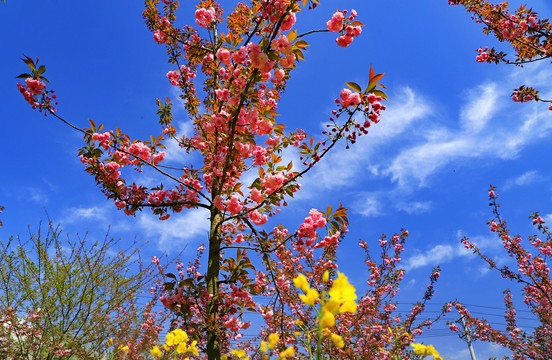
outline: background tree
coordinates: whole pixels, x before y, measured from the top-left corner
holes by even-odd
[[[490,204],[493,208],[494,218],[488,222],[491,231],[496,233],[510,257],[515,260],[517,269],[506,266],[499,267],[494,260],[487,256],[473,243],[466,238],[462,239],[464,245],[488,264],[490,269],[498,271],[502,277],[518,283],[522,286],[523,301],[541,325],[534,328],[532,333],[522,329],[517,324],[517,314],[511,290],[504,290],[504,300],[506,308],[505,319],[507,324],[505,331],[493,328],[487,320],[474,317],[464,305],[456,304],[457,309],[466,321],[467,326],[472,329],[471,335],[473,338],[498,344],[507,348],[512,352],[512,359],[545,359],[549,357],[552,350],[552,282],[550,275],[549,258],[552,254],[552,237],[542,217],[537,213],[533,213],[530,218],[541,234],[529,236],[528,242],[523,241],[521,237],[510,235],[506,221],[501,218],[499,212],[499,205],[496,201],[498,196],[495,192],[495,188],[491,187],[489,194]],[[450,326],[453,331],[463,332],[452,322]]]
[[[136,308],[136,296],[144,291],[145,286],[150,285],[154,279],[151,267],[143,267],[137,247],[117,251],[118,241],[106,236],[103,240],[92,243],[85,238],[65,239],[60,228],[49,222],[45,231],[40,225],[36,233],[30,232],[29,239],[24,240],[19,236],[0,242],[0,347],[3,357],[9,355],[14,359],[30,358],[35,359],[97,359],[110,350],[108,339],[115,338],[115,345],[126,345],[121,333],[129,333],[141,327],[145,308]],[[159,332],[154,323],[151,328]]]
[[[546,60],[552,58],[552,25],[548,19],[540,19],[538,13],[527,7],[527,5],[522,5],[512,13],[508,7],[508,2],[503,2],[496,4],[482,0],[449,0],[449,4],[464,6],[468,12],[473,14],[475,21],[484,25],[483,32],[488,35],[493,35],[501,42],[507,42],[515,52],[513,57],[502,51],[486,47],[485,49],[479,48],[475,61],[499,64],[499,63],[512,64],[518,66],[534,62]],[[539,91],[524,84],[512,92],[512,99],[519,102],[536,101],[552,102],[552,99],[544,99],[539,96]],[[552,103],[548,109],[552,110]]]

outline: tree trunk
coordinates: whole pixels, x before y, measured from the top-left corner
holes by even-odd
[[[210,218],[209,250],[208,266],[206,279],[208,292],[211,296],[207,303],[207,318],[208,322],[207,341],[207,350],[208,360],[219,360],[221,353],[221,345],[220,340],[221,330],[218,323],[218,303],[219,289],[218,285],[220,268],[220,253],[222,216],[219,209],[213,206]]]

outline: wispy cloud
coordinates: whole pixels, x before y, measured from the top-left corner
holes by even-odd
[[[100,223],[104,223],[108,219],[108,215],[110,211],[115,211],[111,209],[113,205],[111,203],[103,206],[79,207],[72,207],[64,210],[60,222],[64,225],[84,223],[88,223],[90,221],[95,221]]]
[[[372,216],[377,216],[381,214],[381,206],[376,194],[361,194],[358,199],[354,204],[354,211],[362,215],[371,217]]]
[[[315,170],[310,176],[315,179],[312,185],[318,188],[332,189],[358,182],[358,175],[365,175],[367,166],[371,175],[378,175],[380,166],[376,159],[383,159],[380,152],[382,147],[387,147],[400,135],[416,122],[428,116],[431,112],[431,107],[417,94],[409,87],[403,87],[394,93],[392,104],[389,104],[382,121],[378,124],[370,128],[368,135],[360,137],[352,149],[347,150],[342,146],[337,147],[325,160],[318,164]]]
[[[397,209],[405,212],[409,214],[421,214],[430,211],[433,204],[431,201],[427,201],[423,202],[415,201],[416,202],[406,203],[401,203],[397,204]]]
[[[536,170],[531,170],[533,171],[528,171],[517,177],[512,179],[507,180],[504,186],[503,185],[504,190],[508,190],[514,187],[520,186],[524,186],[532,184],[541,180],[542,178],[541,177]]]
[[[509,160],[517,158],[524,148],[541,138],[548,136],[552,128],[547,107],[539,103],[516,104],[509,99],[510,89],[516,86],[522,77],[528,83],[543,83],[541,90],[545,93],[550,91],[549,83],[552,78],[552,72],[541,70],[537,67],[521,76],[521,72],[514,71],[515,75],[507,76],[499,81],[489,81],[464,91],[464,102],[459,106],[457,120],[450,115],[453,111],[443,111],[443,105],[435,105],[422,94],[406,86],[391,95],[387,110],[382,113],[382,122],[370,128],[369,134],[360,138],[351,150],[337,149],[313,172],[314,186],[318,188],[334,189],[361,183],[365,180],[385,180],[387,185],[403,189],[407,192],[430,184],[438,173],[449,164],[461,164],[465,166],[478,166],[478,161],[486,161],[490,159]],[[535,180],[535,173],[530,173],[517,180],[519,184]],[[422,205],[415,210],[426,210]],[[365,213],[374,214],[374,210]]]
[[[471,253],[460,244],[454,246],[447,244],[439,244],[424,252],[420,252],[406,259],[405,264],[405,271],[427,266],[437,266],[450,262],[455,258],[469,255]]]
[[[187,243],[193,239],[203,239],[207,242],[209,229],[208,214],[204,209],[188,210],[187,211],[173,216],[167,220],[163,221],[159,221],[157,217],[144,213],[139,215],[138,220],[138,226],[143,230],[145,234],[144,238],[156,244],[158,248],[169,253],[182,250],[182,247],[187,245]]]

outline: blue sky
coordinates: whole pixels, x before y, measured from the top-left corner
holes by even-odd
[[[431,268],[441,264],[442,270],[430,310],[437,310],[443,302],[456,299],[475,306],[469,309],[496,324],[504,324],[502,290],[516,286],[488,271],[482,262],[460,247],[459,239],[467,235],[502,265],[509,261],[486,225],[491,216],[487,193],[489,184],[497,185],[503,214],[514,234],[531,235],[530,211],[539,211],[552,221],[552,174],[547,165],[551,147],[552,114],[545,105],[513,103],[509,97],[513,88],[523,84],[535,85],[545,97],[552,98],[552,70],[546,63],[520,68],[475,63],[475,48],[496,45],[462,8],[448,5],[446,0],[381,2],[339,0],[325,1],[314,11],[302,12],[297,19],[298,32],[323,28],[335,9],[355,9],[366,26],[350,47],[343,49],[334,44],[335,34],[316,34],[307,39],[310,45],[279,106],[280,121],[291,128],[299,127],[314,135],[320,133],[333,107],[333,100],[348,80],[366,85],[370,63],[377,72],[387,72],[383,80],[390,98],[381,122],[348,151],[342,145],[301,181],[303,190],[277,220],[293,228],[299,224],[311,208],[324,209],[341,203],[350,210],[350,231],[339,252],[340,267],[360,289],[367,276],[357,245],[360,238],[375,247],[382,232],[390,235],[404,227],[410,234],[403,260],[407,273],[400,299],[402,310],[422,296]],[[207,229],[206,214],[200,211],[187,212],[162,223],[148,213],[129,218],[104,198],[77,158],[76,151],[83,143],[79,134],[51,117],[46,118],[29,108],[17,90],[15,76],[26,71],[21,56],[39,57],[59,98],[59,115],[85,128],[88,117],[112,130],[117,125],[134,139],[160,133],[156,119],[155,98],[177,97],[164,74],[173,69],[166,61],[164,49],[153,41],[141,18],[142,4],[135,1],[9,1],[0,5],[0,84],[2,140],[0,150],[4,155],[0,185],[0,203],[6,207],[0,237],[28,233],[27,226],[35,228],[46,212],[69,233],[90,231],[90,237],[102,236],[110,225],[112,235],[129,242],[136,238],[150,243],[143,248],[145,258],[163,253],[175,254],[184,249],[183,261],[191,258],[198,243],[206,240]],[[449,359],[468,359],[467,346],[453,334],[432,330],[419,340],[431,342]],[[180,24],[192,24],[195,2],[185,1],[179,13]],[[502,354],[500,349],[479,341],[474,347],[479,358]],[[178,152],[174,144],[169,144],[169,160],[176,165],[198,160]],[[552,16],[552,8],[546,0],[532,0],[529,4],[545,18]],[[175,123],[184,131],[191,129],[183,107],[175,106]],[[160,179],[146,171],[140,181],[150,185]],[[528,313],[520,324],[529,329],[536,324]],[[222,8],[227,9],[235,2],[222,0]],[[520,301],[519,291],[513,298]],[[444,329],[444,323],[433,328]]]

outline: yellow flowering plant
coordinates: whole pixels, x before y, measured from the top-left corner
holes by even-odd
[[[297,339],[305,348],[308,352],[309,358],[319,360],[321,357],[321,346],[324,339],[329,339],[333,345],[340,349],[344,348],[345,344],[343,339],[339,334],[333,333],[329,330],[335,326],[336,322],[335,315],[345,313],[355,313],[357,309],[357,305],[355,301],[357,299],[356,290],[354,286],[350,284],[346,276],[342,272],[337,272],[338,276],[333,282],[332,286],[328,292],[319,293],[318,290],[311,288],[306,277],[302,273],[293,279],[294,285],[304,293],[298,296],[304,304],[313,308],[317,315],[317,329],[308,329],[300,320],[295,323],[301,331],[294,334]],[[311,347],[311,337],[316,334],[317,343],[315,353]],[[322,281],[329,281],[329,273],[326,271],[323,276]]]

